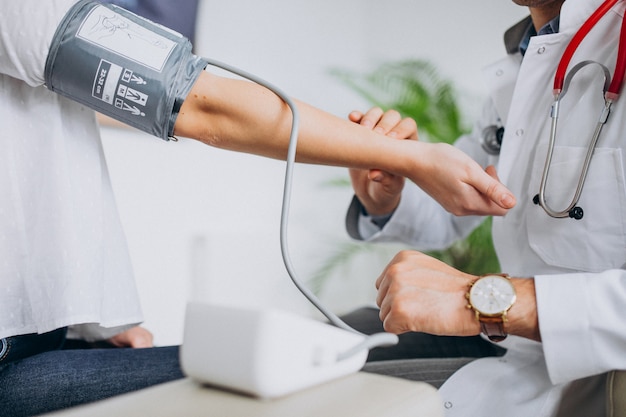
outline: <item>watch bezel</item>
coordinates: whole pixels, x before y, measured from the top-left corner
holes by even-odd
[[[505,318],[508,311],[513,305],[515,302],[517,297],[515,288],[507,274],[488,274],[479,277],[472,283],[467,294],[468,301],[472,309],[473,309],[483,317],[501,317]],[[506,283],[511,288],[512,295],[508,301],[506,307],[495,312],[487,312],[481,309],[480,302],[475,294],[475,293],[480,287],[480,281],[484,282],[488,279],[494,279],[494,278]]]

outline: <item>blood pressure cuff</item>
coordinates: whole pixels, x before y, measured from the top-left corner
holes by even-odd
[[[90,0],[81,0],[70,9],[57,29],[51,45],[45,68],[45,81],[47,88],[117,120],[165,140],[172,138],[174,125],[179,109],[207,62],[191,53],[192,47],[188,39],[175,32],[114,5],[103,4]]]

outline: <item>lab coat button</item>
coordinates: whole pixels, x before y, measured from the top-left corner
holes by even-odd
[[[498,76],[498,77],[503,75],[504,73],[505,72],[501,69],[498,69],[496,72],[496,76]]]
[[[516,136],[520,137],[524,135],[524,129],[519,128],[521,129],[516,130],[515,135],[516,133]]]
[[[453,406],[452,402],[447,401],[447,402],[444,403],[444,407],[447,409],[451,409]]]
[[[543,46],[541,47],[537,50],[538,55],[539,54],[543,54],[545,52],[546,48]]]

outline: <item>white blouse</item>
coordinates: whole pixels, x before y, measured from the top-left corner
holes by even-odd
[[[43,84],[43,72],[47,50],[57,25],[75,0],[24,0],[19,2],[0,0],[0,105],[0,283],[0,338],[15,335],[38,332],[42,333],[64,326],[86,324],[80,328],[89,332],[89,339],[106,338],[120,330],[115,327],[139,323],[142,318],[128,250],[115,203],[94,112],[48,91]]]

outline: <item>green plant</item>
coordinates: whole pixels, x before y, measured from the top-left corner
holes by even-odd
[[[420,140],[424,141],[452,143],[468,130],[463,124],[461,112],[457,103],[456,93],[451,82],[441,77],[437,68],[430,62],[423,60],[406,60],[397,62],[386,63],[369,73],[361,74],[346,70],[334,69],[330,73],[375,106],[399,111],[404,117],[411,117],[417,122]],[[500,270],[491,239],[491,218],[487,218],[470,236],[453,244],[445,250],[427,252],[431,255],[463,271],[477,275]],[[351,262],[360,251],[353,241],[339,246],[335,254],[314,273],[312,281],[316,288],[321,288],[323,281],[340,265]],[[371,244],[362,243],[360,247],[365,251],[373,250]]]
[[[384,109],[394,109],[400,112],[403,116],[413,118],[419,126],[420,140],[453,143],[459,136],[467,131],[462,122],[461,112],[458,106],[455,92],[451,82],[442,78],[436,67],[428,61],[422,60],[408,60],[396,62],[386,63],[369,73],[361,74],[346,70],[334,69],[330,73],[371,103]]]

